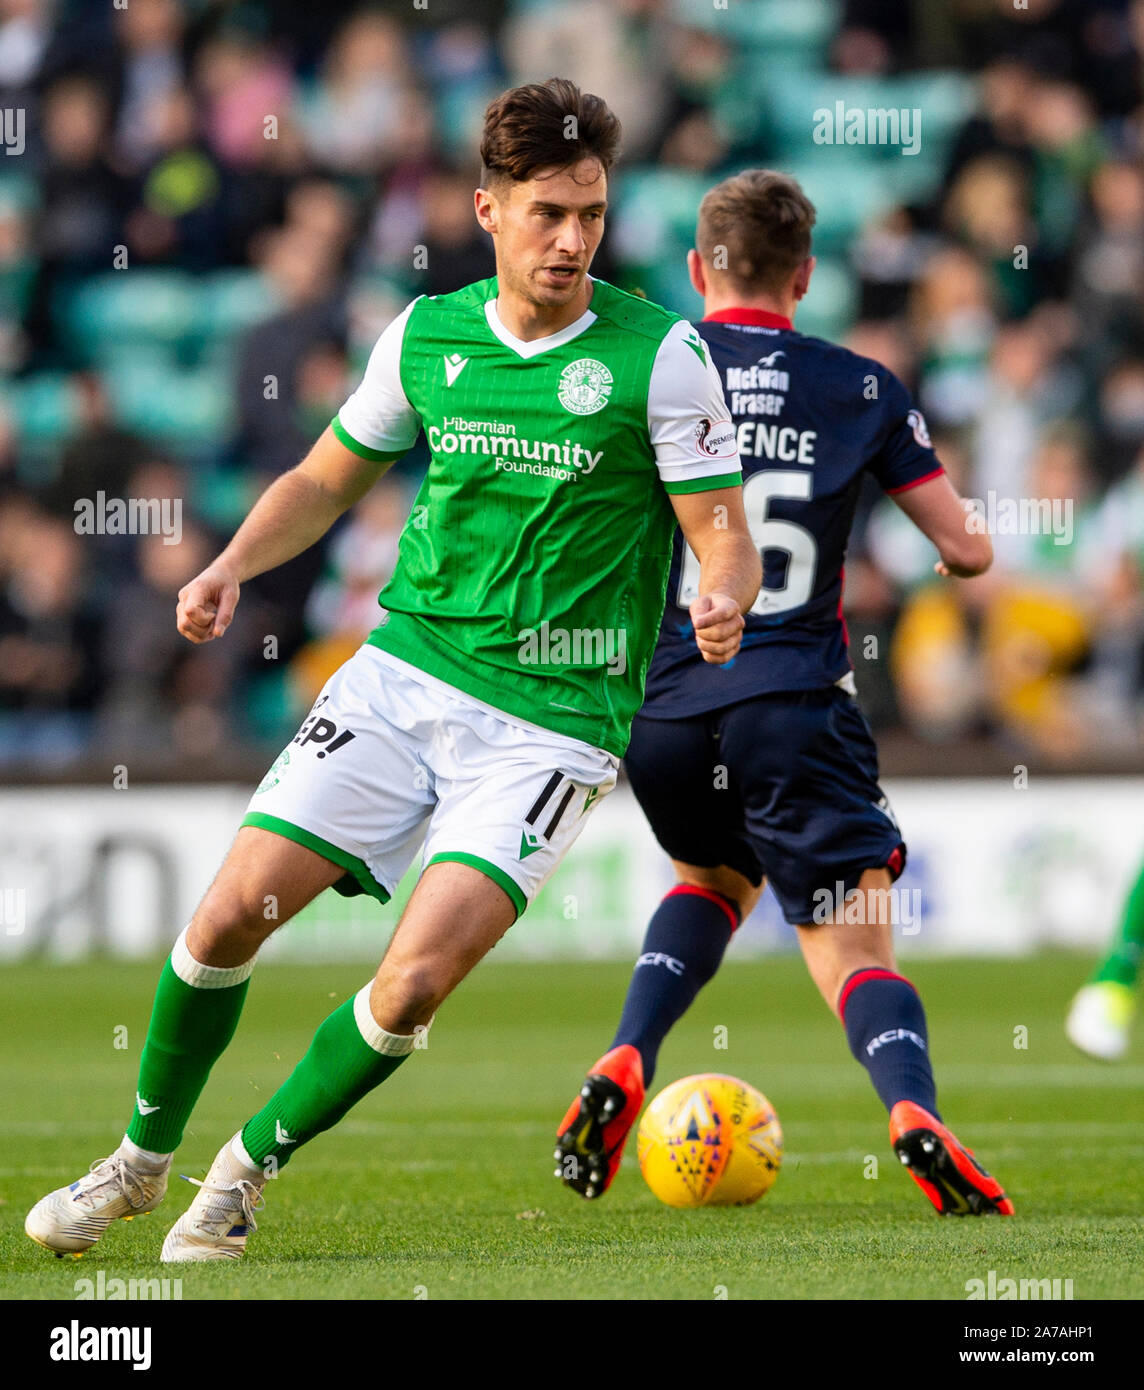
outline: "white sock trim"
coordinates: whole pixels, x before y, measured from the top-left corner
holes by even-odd
[[[232,1139],[229,1146],[232,1157],[243,1167],[249,1171],[259,1173],[264,1179],[265,1173],[254,1161],[245,1147],[242,1140],[242,1131],[240,1130]]]
[[[414,1050],[420,1034],[427,1031],[432,1022],[411,1035],[397,1035],[384,1030],[374,1020],[370,1006],[371,981],[354,996],[354,1018],[363,1040],[379,1054],[391,1056],[404,1056]]]
[[[199,962],[191,955],[186,943],[189,926],[182,931],[173,946],[170,959],[176,975],[187,984],[196,988],[209,989],[227,988],[242,983],[250,977],[257,959],[257,955],[244,964],[231,968],[213,967]]]
[[[124,1155],[133,1166],[157,1171],[170,1165],[173,1154],[163,1154],[143,1149],[137,1145],[125,1134],[118,1149]]]

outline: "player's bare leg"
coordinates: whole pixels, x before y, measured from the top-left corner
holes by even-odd
[[[408,904],[373,981],[370,996],[371,1013],[379,1026],[395,1034],[412,1034],[418,1026],[427,1026],[438,1006],[508,930],[516,918],[516,909],[504,891],[482,872],[465,864],[446,862],[431,865],[422,876]]]
[[[251,962],[265,940],[325,890],[344,877],[345,870],[302,845],[274,833],[248,826],[240,828],[231,850],[190,921],[186,944],[195,961],[214,968],[235,968]]]
[[[892,943],[891,879],[887,869],[871,869],[863,873],[855,890],[827,922],[798,927],[800,944],[813,981],[846,1030],[853,1054],[866,1068],[890,1115],[890,1136],[897,1156],[940,1214],[1013,1214],[1013,1206],[998,1183],[984,1170],[942,1122],[937,1112],[924,1011],[913,985],[896,972]]]
[[[725,865],[712,868],[687,864],[677,860],[671,860],[678,883],[713,890],[737,904],[740,920],[744,920],[753,910],[765,886],[765,880],[756,886],[746,877],[736,870]]]
[[[591,1069],[560,1125],[555,1152],[557,1178],[580,1195],[592,1200],[607,1190],[618,1171],[624,1148],[654,1074],[656,1055],[663,1039],[717,969],[734,928],[753,908],[762,889],[729,866],[703,867],[672,860],[678,881],[650,921],[613,1044]]]
[[[881,969],[892,972],[896,969],[893,953],[889,871],[882,869],[871,869],[864,872],[846,905],[839,905],[831,920],[818,924],[801,926],[797,929],[800,947],[810,975],[828,1006],[839,1018],[839,1000],[843,985],[855,972],[865,969]]]
[[[143,1214],[158,1206],[166,1192],[171,1157],[213,1065],[234,1035],[258,949],[269,935],[342,875],[345,870],[295,842],[257,828],[240,828],[233,847],[163,969],[141,1062],[134,1114],[120,1147],[70,1186],[48,1194],[28,1214],[24,1230],[34,1240],[57,1255],[78,1255],[95,1244],[113,1221]]]
[[[304,1143],[336,1124],[353,1105],[386,1079],[415,1048],[440,1004],[511,926],[518,913],[505,891],[480,871],[468,865],[449,861],[431,865],[424,873],[405,910],[374,979],[324,1021],[306,1055],[264,1108],[221,1150],[190,1208],[168,1233],[161,1256],[168,1263],[237,1258],[243,1254],[266,1183]]]

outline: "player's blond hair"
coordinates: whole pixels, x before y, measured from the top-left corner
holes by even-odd
[[[733,288],[745,294],[782,291],[797,268],[811,255],[811,232],[816,220],[816,210],[794,178],[774,170],[752,169],[727,178],[707,192],[699,207],[696,246],[707,270],[726,277]]]

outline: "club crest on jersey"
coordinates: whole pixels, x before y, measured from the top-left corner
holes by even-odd
[[[932,443],[924,417],[918,409],[911,409],[907,416],[907,422],[911,428],[916,442],[920,446],[926,448],[932,448]]]
[[[597,359],[581,358],[565,367],[561,373],[558,389],[558,398],[562,406],[571,413],[585,415],[596,413],[607,404],[613,385],[613,376],[609,369]]]
[[[736,432],[732,421],[713,422],[707,417],[703,417],[696,422],[693,430],[697,452],[706,457],[730,457],[735,453],[736,441]]]
[[[269,790],[277,786],[290,762],[290,754],[287,748],[277,757],[256,789],[256,793],[261,793]]]

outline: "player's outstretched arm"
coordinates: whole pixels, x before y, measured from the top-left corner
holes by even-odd
[[[179,591],[177,630],[196,645],[221,636],[232,621],[242,582],[290,560],[316,542],[348,508],[355,504],[391,465],[393,460],[367,460],[350,451],[328,427],[302,462],[279,478],[261,495],[227,547],[206,569]]]
[[[975,510],[971,501],[960,498],[946,475],[942,475],[893,495],[893,500],[935,545],[941,558],[935,565],[935,571],[944,577],[970,578],[988,571],[993,559],[992,543],[985,530],[974,525]]]
[[[743,616],[757,598],[762,579],[761,555],[751,537],[744,512],[740,486],[695,493],[671,495],[671,501],[686,541],[700,561],[699,596],[689,607],[698,647],[706,662],[723,665],[738,653],[744,622]]]

